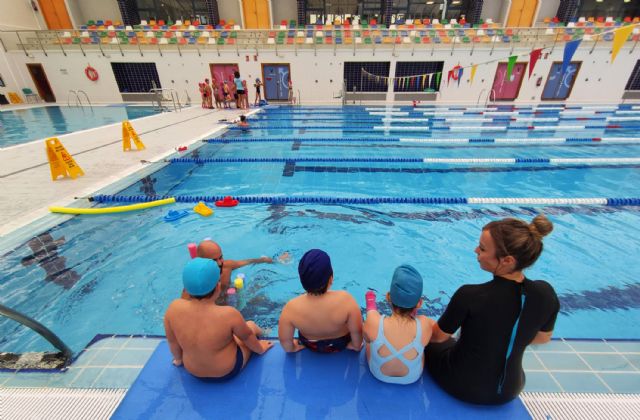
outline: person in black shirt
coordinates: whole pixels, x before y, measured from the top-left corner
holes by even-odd
[[[518,219],[505,219],[489,223],[483,228],[478,246],[475,250],[480,267],[494,275],[493,280],[486,283],[462,286],[454,294],[444,313],[434,325],[431,341],[425,350],[427,370],[439,385],[450,394],[461,400],[478,404],[502,404],[516,398],[524,387],[525,377],[522,367],[522,356],[528,344],[543,344],[550,340],[559,309],[559,302],[553,287],[547,282],[540,280],[534,281],[526,278],[522,271],[537,260],[543,249],[542,238],[553,230],[553,224],[543,215],[537,215],[530,224]],[[450,336],[461,328],[459,340],[455,340]]]

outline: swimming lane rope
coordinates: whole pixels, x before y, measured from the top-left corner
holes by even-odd
[[[613,206],[640,206],[640,198],[534,198],[524,197],[520,198],[488,197],[372,197],[343,197],[321,196],[298,196],[254,195],[252,196],[234,196],[243,204],[318,204],[322,205],[359,204],[417,204],[446,205],[467,205],[471,204],[496,205],[596,205]],[[153,201],[167,198],[170,196],[152,196],[138,195],[134,196],[112,195],[96,195],[89,199],[98,202],[117,202],[136,203]],[[221,195],[203,196],[180,195],[174,196],[176,203],[214,202],[225,198]]]
[[[500,138],[488,137],[466,138],[431,138],[375,137],[333,138],[328,137],[316,138],[294,137],[296,138],[278,137],[241,137],[239,138],[227,137],[221,138],[214,138],[203,140],[208,143],[241,143],[264,142],[301,142],[305,143],[318,142],[348,143],[353,142],[382,143],[404,142],[407,143],[431,143],[435,144],[460,143],[488,143],[522,145],[533,144],[592,143],[618,143],[635,144],[640,143],[640,137],[564,137],[542,138]]]

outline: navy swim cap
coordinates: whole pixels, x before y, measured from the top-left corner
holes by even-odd
[[[326,252],[318,249],[311,249],[305,253],[299,263],[298,270],[301,282],[306,291],[316,291],[321,289],[326,286],[330,278],[333,274],[330,258]]]
[[[220,270],[216,263],[213,260],[205,258],[192,258],[185,266],[183,270],[183,282],[185,290],[192,296],[204,296],[214,290],[219,280],[220,274]]]
[[[423,279],[416,269],[409,265],[403,264],[396,268],[393,275],[390,290],[390,295],[392,303],[398,307],[407,309],[414,308],[422,297],[423,285]]]

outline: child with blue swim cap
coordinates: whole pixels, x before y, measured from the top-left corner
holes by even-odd
[[[367,357],[371,373],[380,381],[397,384],[409,384],[415,382],[422,376],[424,364],[424,349],[432,335],[432,325],[434,321],[424,316],[415,313],[422,305],[423,279],[415,268],[409,265],[400,265],[394,272],[389,292],[385,295],[392,308],[392,313],[389,317],[380,314],[377,310],[375,303],[375,295],[372,291],[367,293],[367,318],[364,324],[364,336]]]
[[[169,306],[165,314],[164,323],[167,340],[174,359],[173,363],[177,366],[183,365],[193,376],[215,380],[225,380],[237,375],[247,363],[252,352],[262,354],[274,345],[270,341],[257,339],[262,331],[253,321],[246,321],[238,310],[229,306],[218,306],[215,302],[221,292],[220,269],[213,260],[205,258],[193,258],[183,268],[183,284],[187,296],[174,300]]]

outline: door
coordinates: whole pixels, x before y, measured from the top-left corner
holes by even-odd
[[[510,76],[510,80],[506,80],[506,76],[508,63],[499,63],[496,72],[492,89],[492,95],[495,100],[503,100],[508,101],[516,99],[518,96],[525,71],[526,63],[515,63]]]
[[[531,27],[533,22],[534,15],[537,8],[538,2],[537,0],[512,0],[506,27]]]
[[[41,11],[49,29],[51,30],[62,29],[72,29],[73,26],[65,4],[65,0],[38,0]]]
[[[56,102],[56,99],[51,88],[47,77],[42,65],[40,64],[27,64],[28,69],[33,81],[36,86],[39,96],[46,102]]]
[[[288,100],[288,85],[290,69],[288,64],[262,64],[262,69],[264,84],[264,91],[266,101],[273,100]]]
[[[211,80],[216,82],[220,88],[222,93],[222,83],[225,81],[229,81],[234,87],[235,85],[233,83],[235,71],[239,71],[238,65],[231,63],[226,63],[222,64],[210,64]],[[230,88],[232,90],[231,85]]]
[[[271,29],[271,21],[269,11],[269,0],[242,0],[242,5],[244,21],[244,29]]]
[[[561,74],[562,68],[562,62],[554,62],[550,70],[542,95],[542,100],[563,100],[569,97],[582,62],[571,62],[564,73],[565,74]]]

